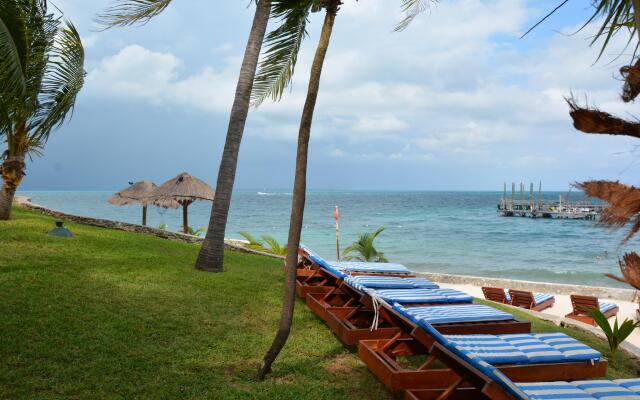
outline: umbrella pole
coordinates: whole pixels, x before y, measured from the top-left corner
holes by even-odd
[[[189,230],[188,229],[189,225],[188,224],[188,207],[190,203],[186,201],[182,203],[183,207],[183,230],[185,234],[188,234]]]
[[[143,205],[142,214],[142,225],[145,226],[146,226],[147,220],[147,204]]]

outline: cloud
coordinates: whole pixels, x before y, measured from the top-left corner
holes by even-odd
[[[572,148],[576,139],[564,98],[572,93],[578,96],[588,95],[589,103],[626,116],[634,108],[619,102],[615,67],[604,63],[593,65],[598,50],[588,46],[590,31],[571,36],[550,34],[535,40],[518,38],[539,13],[520,0],[463,0],[439,3],[426,14],[419,16],[405,32],[390,32],[401,16],[397,3],[380,0],[345,3],[338,17],[333,38],[325,65],[314,120],[312,136],[334,158],[372,159],[381,158],[396,162],[422,160],[455,163],[463,160],[523,168],[561,163],[563,149]],[[89,74],[88,89],[92,95],[134,99],[162,106],[174,106],[214,113],[227,113],[230,108],[237,78],[239,45],[224,42],[211,51],[236,58],[220,58],[196,71],[187,69],[188,62],[169,52],[160,52],[138,45],[128,45],[99,61]],[[311,35],[307,40],[300,55],[291,91],[279,103],[266,103],[252,112],[247,134],[295,143],[320,19],[316,14],[310,26]],[[576,26],[568,26],[566,32],[574,31]],[[340,140],[340,148],[335,148],[336,140]]]
[[[235,83],[234,75],[227,70],[219,70],[212,67],[206,67],[196,74],[185,76],[181,74],[185,62],[171,53],[153,51],[139,45],[127,45],[114,55],[102,59],[95,68],[90,71],[87,80],[87,89],[92,95],[145,100],[157,105],[175,105],[213,112],[228,112],[232,99]]]

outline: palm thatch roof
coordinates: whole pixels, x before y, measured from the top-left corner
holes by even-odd
[[[189,202],[197,200],[204,200],[213,201],[215,194],[214,189],[201,180],[187,173],[182,173],[169,180],[157,188],[151,198],[154,204],[161,205],[168,201]]]
[[[108,203],[121,206],[125,205],[138,204],[147,205],[151,203],[151,197],[154,193],[157,187],[152,181],[145,180],[130,184],[127,188],[126,188],[116,193],[108,199]],[[174,202],[166,201],[161,206],[167,208],[175,208],[179,207],[179,203],[175,201]]]

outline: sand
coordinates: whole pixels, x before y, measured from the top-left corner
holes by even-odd
[[[565,295],[550,293],[553,294],[556,300],[554,306],[543,311],[544,314],[550,315],[558,317],[562,317],[572,312],[572,308],[569,295]],[[620,310],[617,317],[620,322],[627,318],[636,319],[636,312],[639,304],[626,301],[611,299],[607,299],[606,302],[618,304]],[[484,298],[481,287],[465,284],[438,283],[441,287],[457,289],[476,297],[480,298]],[[640,347],[640,328],[637,328],[627,340],[631,344]],[[613,323],[614,317],[609,320]]]

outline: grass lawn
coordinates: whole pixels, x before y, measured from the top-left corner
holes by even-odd
[[[281,261],[229,251],[226,256],[226,272],[219,274],[196,272],[193,267],[197,253],[197,246],[147,236],[66,223],[77,237],[69,239],[48,237],[45,233],[54,226],[52,218],[14,208],[13,219],[0,224],[0,399],[99,398],[210,399],[383,399],[392,397],[356,357],[338,341],[326,326],[299,301],[297,305],[293,332],[289,342],[274,366],[274,373],[263,383],[254,382],[255,371],[275,332],[279,317],[283,276]]]
[[[53,225],[53,218],[15,208],[12,220],[0,222],[0,393],[0,399],[96,398],[201,399],[389,399],[393,398],[367,370],[354,353],[345,348],[322,322],[298,300],[292,337],[274,367],[274,373],[264,382],[253,381],[254,374],[264,352],[271,343],[279,317],[283,276],[281,261],[235,252],[227,252],[225,273],[218,274],[197,272],[193,268],[197,246],[142,235],[72,224],[66,224],[77,236],[71,239],[53,238],[45,234]],[[534,330],[563,330],[604,353],[606,344],[595,337],[534,320]],[[626,359],[608,369],[610,378],[637,376],[630,361]]]

